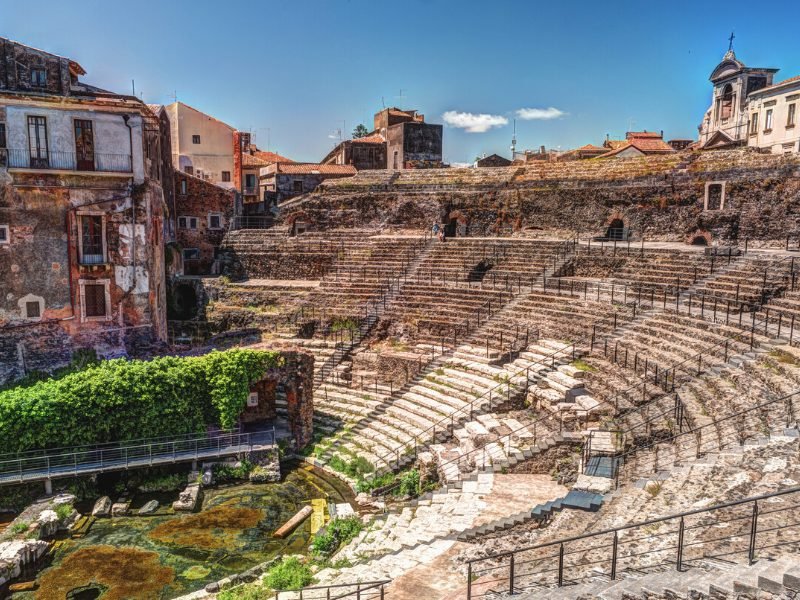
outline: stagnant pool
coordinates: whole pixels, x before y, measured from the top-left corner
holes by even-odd
[[[345,484],[303,463],[291,466],[280,484],[244,484],[205,490],[201,511],[190,514],[173,513],[169,505],[176,495],[144,494],[133,499],[132,513],[150,499],[157,498],[163,505],[154,516],[131,516],[96,520],[84,537],[56,541],[52,562],[37,575],[38,590],[13,595],[13,599],[58,600],[90,600],[100,597],[104,600],[141,599],[168,599],[200,589],[208,583],[245,570],[277,555],[306,553],[311,537],[311,521],[307,520],[285,540],[272,538],[272,533],[312,499],[327,499],[334,503],[352,502],[352,494]]]

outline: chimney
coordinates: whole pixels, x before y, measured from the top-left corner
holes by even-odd
[[[545,154],[546,152],[545,146],[543,145],[541,145],[540,148],[540,152],[541,154]]]

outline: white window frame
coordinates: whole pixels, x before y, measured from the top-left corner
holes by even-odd
[[[764,132],[765,133],[771,132],[773,127],[774,112],[773,108],[768,108],[765,113]]]
[[[186,195],[187,193],[188,185],[187,187],[187,182],[184,178],[180,181],[179,194],[182,195]]]
[[[78,279],[79,289],[81,313],[81,322],[95,322],[110,321],[112,317],[110,290],[110,279],[89,280],[85,279]],[[103,316],[86,316],[85,286],[87,285],[103,285],[105,289],[105,304],[106,314]]]
[[[18,304],[22,318],[29,321],[36,322],[41,321],[43,317],[45,306],[44,298],[31,294],[27,294],[18,300]],[[27,304],[36,302],[39,306],[39,317],[32,317],[27,314]]]
[[[720,211],[724,210],[725,206],[726,196],[726,181],[711,181],[705,183],[704,207],[704,211]],[[720,205],[719,209],[709,209],[708,207],[710,187],[713,185],[721,185],[721,192]]]
[[[0,230],[5,232],[4,238],[0,238],[0,245],[10,245],[11,237],[10,230],[10,226],[7,224],[0,224]]]
[[[78,240],[78,265],[106,264],[108,261],[107,238],[107,224],[106,213],[102,211],[92,210],[83,210],[76,213],[77,218]],[[85,216],[101,216],[101,238],[103,257],[102,263],[84,263],[83,260],[84,255],[83,250],[82,224],[81,219]]]
[[[258,407],[259,403],[259,395],[257,391],[251,391],[248,396],[247,407],[254,408]]]
[[[178,227],[181,229],[193,230],[197,230],[199,223],[197,217],[191,216],[183,215],[178,217]],[[184,220],[184,225],[181,225],[181,220]],[[189,226],[194,222],[194,226]]]
[[[207,219],[207,226],[209,230],[223,230],[223,214],[220,212],[209,212]],[[217,217],[219,220],[219,224],[217,227],[213,227],[211,223],[212,217]]]

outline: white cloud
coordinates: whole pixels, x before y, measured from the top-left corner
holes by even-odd
[[[524,120],[549,120],[559,118],[568,114],[554,107],[550,107],[548,108],[523,108],[516,111],[517,118]]]
[[[442,118],[446,124],[452,127],[464,129],[468,132],[473,133],[480,133],[485,132],[494,127],[500,127],[508,124],[508,119],[500,115],[482,114],[475,114],[466,112],[448,111],[443,114]]]

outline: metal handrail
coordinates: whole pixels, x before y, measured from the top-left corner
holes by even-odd
[[[274,426],[271,430],[243,433],[233,433],[179,440],[127,445],[114,448],[102,448],[89,450],[79,449],[71,452],[5,460],[0,461],[0,484],[36,480],[121,469],[126,469],[132,466],[152,466],[153,464],[172,463],[182,460],[194,460],[201,457],[223,455],[235,448],[237,452],[244,448],[251,449],[255,447],[272,446],[276,441]]]
[[[280,594],[292,594],[292,599],[298,598],[302,600],[338,600],[346,598],[354,598],[357,600],[367,600],[370,598],[379,598],[383,600],[386,595],[385,587],[391,583],[391,579],[373,581],[339,584],[310,586],[294,591],[275,591],[274,600],[280,600]],[[356,588],[339,594],[337,590],[342,590],[346,588]],[[318,591],[326,593],[323,595],[317,595],[313,593]],[[363,594],[366,592],[375,592],[365,595]]]
[[[485,561],[494,561],[510,557],[513,565],[514,557],[521,553],[555,546],[559,546],[559,585],[563,584],[563,568],[564,544],[613,533],[616,537],[620,531],[651,525],[673,519],[682,519],[688,516],[705,513],[724,508],[745,504],[800,491],[800,487],[796,487],[759,496],[723,503],[712,507],[696,509],[618,527],[560,539],[498,553],[468,561],[468,598],[472,597],[473,564]],[[621,457],[625,457],[657,443],[672,442],[681,436],[694,435],[699,431],[745,414],[757,411],[766,406],[781,402],[785,402],[800,393],[800,390],[723,417],[710,423],[676,434],[669,438],[663,438],[649,444],[638,446]],[[510,590],[515,589],[514,572],[511,566],[509,580]],[[755,545],[751,537],[749,559],[752,564]],[[616,540],[613,545],[614,549],[612,564],[616,566]],[[503,568],[501,567],[487,567],[486,572]],[[679,550],[678,569],[680,569],[682,551]],[[615,569],[612,565],[612,580],[615,578]],[[548,557],[535,559],[540,562]],[[580,550],[583,551],[599,548],[597,547]],[[619,463],[615,461],[615,471]],[[683,542],[681,537],[680,546]]]
[[[39,156],[32,155],[30,149],[8,148],[10,149],[0,149],[0,153],[6,153],[7,168],[21,168],[32,169],[63,170],[86,172],[93,172],[91,171],[132,173],[132,162],[130,154],[90,153],[84,157],[75,152],[70,152],[46,150]],[[91,164],[91,168],[81,168],[81,160]]]

